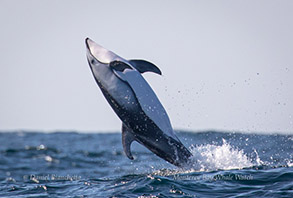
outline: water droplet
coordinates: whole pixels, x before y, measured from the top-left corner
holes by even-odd
[[[46,147],[42,144],[38,146],[37,149],[38,150],[44,150]]]
[[[53,160],[54,159],[50,156],[45,156],[45,160],[48,162],[52,162]]]

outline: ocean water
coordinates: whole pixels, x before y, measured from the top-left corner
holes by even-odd
[[[121,133],[102,134],[102,133],[89,134],[69,132],[44,133],[28,132],[18,132],[0,133],[0,197],[141,197],[272,197],[293,197],[293,135],[279,135],[275,134],[269,135],[215,132],[209,131],[196,133],[190,132],[176,132],[185,145],[189,147],[193,155],[192,161],[189,167],[180,169],[164,161],[137,143],[132,143],[132,151],[135,157],[133,161],[129,160],[123,152],[121,141]]]

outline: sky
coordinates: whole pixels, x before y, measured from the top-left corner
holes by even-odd
[[[293,11],[293,1],[250,0],[228,1],[111,1],[98,1],[18,0],[0,0],[0,22],[1,26],[0,37],[0,131],[27,130],[44,131],[112,132],[121,130],[121,122],[108,104],[95,82],[87,63],[84,39],[89,37],[99,44],[127,59],[145,59],[157,65],[162,70],[162,76],[151,73],[143,74],[165,107],[174,129],[191,131],[216,130],[273,133],[277,132],[293,134]]]

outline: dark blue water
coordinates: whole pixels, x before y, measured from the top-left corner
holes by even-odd
[[[120,133],[110,134],[56,133],[46,133],[12,132],[8,133],[0,133],[0,197],[293,197],[293,135],[266,135],[231,133],[209,132],[194,133],[188,132],[178,132],[178,136],[186,146],[190,148],[194,156],[191,168],[179,169],[156,156],[137,143],[132,144],[132,150],[136,160],[131,161],[123,153]]]

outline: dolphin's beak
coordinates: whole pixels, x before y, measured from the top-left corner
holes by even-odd
[[[91,54],[94,57],[101,63],[108,64],[113,61],[118,60],[125,60],[114,53],[99,45],[93,41],[89,38],[86,38],[85,40],[86,46],[88,50]]]
[[[88,38],[86,38],[85,41],[86,46],[89,51],[90,46],[89,48],[89,42],[92,42],[92,40]]]

